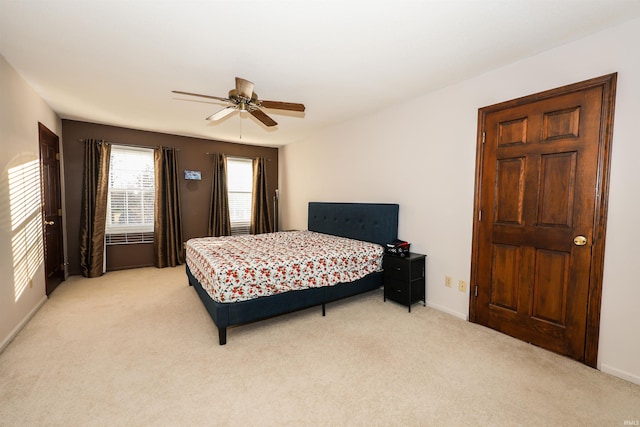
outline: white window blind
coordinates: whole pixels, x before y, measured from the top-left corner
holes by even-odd
[[[231,229],[231,235],[245,234],[249,234],[250,230],[252,197],[253,175],[253,163],[252,159],[227,157],[228,193]]]
[[[111,151],[106,229],[106,234],[115,238],[107,237],[107,243],[111,244],[134,243],[142,243],[149,242],[149,233],[153,233],[154,223],[154,207],[155,193],[153,149],[113,145]]]

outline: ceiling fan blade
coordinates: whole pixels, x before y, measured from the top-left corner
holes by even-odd
[[[221,119],[225,117],[237,109],[236,108],[235,106],[231,106],[223,109],[217,112],[206,118],[206,120],[215,121]]]
[[[251,113],[249,114],[251,114],[265,125],[269,127],[271,127],[277,125],[277,122],[276,122],[270,117],[262,111],[258,109],[252,109],[248,111]]]
[[[247,99],[252,99],[254,84],[247,80],[237,77],[236,78],[236,89],[239,95]]]
[[[178,94],[194,96],[202,97],[212,99],[214,99],[226,102],[230,102],[230,98],[225,98],[208,95],[179,91],[174,90],[171,92]]]
[[[285,102],[271,101],[260,100],[260,105],[265,108],[278,109],[292,111],[304,112],[306,107],[302,104]]]

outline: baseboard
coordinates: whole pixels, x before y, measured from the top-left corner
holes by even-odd
[[[446,307],[427,301],[427,303],[426,301],[427,306],[454,316],[463,320],[468,320],[468,315],[454,311]]]
[[[603,372],[611,375],[628,381],[636,384],[640,385],[640,376],[634,375],[630,373],[614,368],[605,364],[601,364],[599,369]]]
[[[619,378],[623,379],[632,383],[640,385],[640,376],[629,373],[601,363],[599,369],[603,372]],[[446,307],[427,301],[426,303],[428,307],[438,310],[459,318],[463,320],[468,320],[468,315],[454,311]]]
[[[47,296],[43,296],[43,297],[33,309],[29,313],[11,332],[2,342],[0,345],[0,354],[17,335],[22,329],[31,319],[44,304],[48,300]]]

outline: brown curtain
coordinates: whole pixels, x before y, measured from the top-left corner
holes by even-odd
[[[180,184],[178,173],[177,151],[175,148],[159,147],[154,150],[155,195],[154,218],[154,263],[156,267],[163,268],[169,266],[173,267],[184,263],[184,258],[180,191]]]
[[[104,141],[86,140],[84,144],[84,165],[80,241],[80,263],[83,277],[97,277],[102,275],[104,271],[104,245],[107,202],[111,145]]]
[[[258,234],[272,232],[273,228],[270,218],[269,207],[269,199],[267,187],[266,162],[264,158],[256,158],[253,162],[253,188],[251,226],[251,234]]]
[[[212,188],[209,219],[208,235],[217,237],[231,235],[231,230],[229,209],[226,164],[226,158],[224,154],[214,153],[213,158]]]

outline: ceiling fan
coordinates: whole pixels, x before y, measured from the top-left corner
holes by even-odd
[[[300,112],[304,112],[305,108],[304,104],[284,102],[260,100],[257,95],[253,90],[254,84],[248,80],[236,77],[236,88],[229,91],[228,98],[200,94],[174,90],[173,93],[208,98],[230,103],[231,105],[213,114],[205,119],[215,121],[223,118],[236,110],[248,112],[265,125],[269,127],[277,125],[278,123],[261,110],[261,108],[276,109]]]

